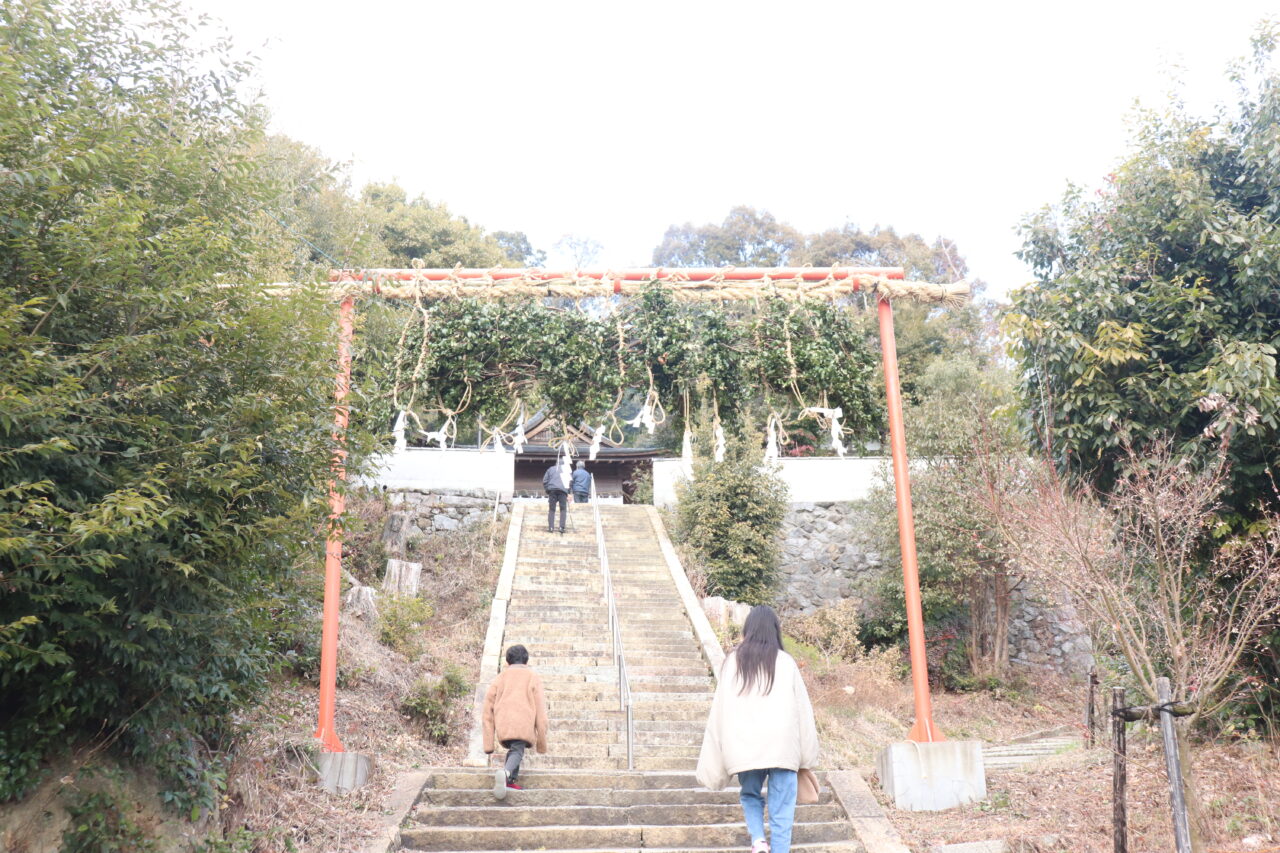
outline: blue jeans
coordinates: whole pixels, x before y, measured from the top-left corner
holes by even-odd
[[[740,799],[744,812],[745,821],[753,842],[765,838],[764,823],[765,800],[761,795],[761,790],[766,778],[768,779],[768,806],[770,829],[770,853],[789,853],[797,793],[797,771],[773,768],[740,772],[738,777],[741,788]]]

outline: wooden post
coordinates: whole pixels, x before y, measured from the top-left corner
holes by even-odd
[[[1126,754],[1126,721],[1122,712],[1125,706],[1125,689],[1121,687],[1112,687],[1112,737],[1113,759],[1113,847],[1114,853],[1127,853],[1126,783],[1127,779]]]
[[[1091,749],[1095,746],[1097,721],[1096,712],[1096,689],[1099,683],[1096,667],[1091,666],[1089,670],[1084,723],[1085,729],[1085,742],[1086,748]]]
[[[1170,680],[1166,677],[1161,677],[1156,680],[1159,714],[1169,787],[1176,848],[1177,853],[1192,853],[1192,849],[1187,806],[1184,793],[1183,780],[1175,728],[1175,715],[1170,706],[1172,700]]]

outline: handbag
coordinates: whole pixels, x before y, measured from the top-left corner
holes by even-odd
[[[812,769],[802,768],[797,771],[797,804],[814,804],[818,802],[821,790],[820,783]]]

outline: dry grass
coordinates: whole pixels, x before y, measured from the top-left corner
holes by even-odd
[[[929,850],[933,845],[1004,838],[1033,850],[1091,853],[1111,850],[1111,756],[1108,750],[1079,748],[1018,769],[988,772],[988,799],[969,806],[936,814],[896,810],[873,784],[887,814],[912,850]],[[912,696],[899,654],[885,652],[848,664],[828,664],[818,659],[802,660],[820,728],[826,767],[858,769],[870,776],[877,753],[889,742],[903,739],[913,716]],[[1271,836],[1258,850],[1280,850],[1280,744],[1240,743],[1200,743],[1193,750],[1194,767],[1213,829],[1207,850],[1223,853],[1245,850],[1240,841],[1249,835]],[[933,695],[934,719],[949,738],[1006,743],[1053,731],[1079,730],[1084,688],[1066,679],[1036,671],[1019,675],[1014,688],[1005,691],[961,694],[938,692]],[[1129,736],[1129,837],[1131,853],[1157,853],[1173,849],[1167,786],[1158,735],[1131,725]]]
[[[940,813],[914,813],[885,808],[911,849],[929,849],[932,845],[1001,838],[1008,840],[1040,840],[1039,849],[1077,853],[1101,853],[1112,850],[1111,821],[1111,755],[1107,749],[1075,750],[1028,767],[988,774],[988,797],[984,802]],[[1207,849],[1221,853],[1244,850],[1242,839],[1253,834],[1280,840],[1280,765],[1275,752],[1243,745],[1202,744],[1193,749],[1193,762],[1209,808],[1213,833]],[[1130,743],[1128,814],[1130,853],[1163,853],[1174,848],[1162,750],[1156,737],[1139,737]],[[1046,836],[1055,836],[1058,843],[1043,843]],[[1269,841],[1261,849],[1273,848]]]
[[[314,787],[315,729],[318,689],[312,684],[284,678],[272,686],[268,699],[246,722],[246,734],[233,767],[223,825],[229,832],[241,826],[264,834],[256,849],[261,852],[295,850],[301,853],[359,849],[382,830],[384,804],[402,772],[420,767],[459,763],[465,755],[470,722],[471,696],[456,701],[451,719],[453,731],[447,746],[435,745],[399,707],[414,682],[435,676],[456,665],[472,680],[478,671],[490,603],[505,543],[505,519],[492,532],[487,525],[431,537],[420,544],[416,558],[423,561],[422,595],[432,603],[434,614],[420,641],[421,654],[410,660],[377,642],[377,627],[352,618],[342,624],[335,723],[346,750],[371,756],[374,762],[369,782],[360,790],[335,798]],[[368,528],[355,547],[377,548],[380,517],[377,508],[357,507]],[[357,552],[356,562],[372,563]]]

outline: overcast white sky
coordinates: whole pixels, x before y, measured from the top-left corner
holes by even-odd
[[[646,265],[669,224],[720,221],[734,204],[764,208],[806,232],[852,223],[955,238],[972,269],[999,294],[1027,280],[1014,229],[1021,216],[1060,196],[1068,179],[1095,186],[1126,150],[1128,115],[1135,99],[1159,106],[1177,68],[1190,102],[1204,109],[1233,97],[1223,72],[1228,61],[1249,51],[1249,37],[1264,16],[1280,17],[1275,0],[1137,0],[1030,2],[806,2],[665,2],[526,2],[187,0],[224,21],[241,47],[261,57],[261,84],[274,116],[272,127],[353,165],[356,183],[392,179],[491,230],[521,230],[543,250],[568,233],[602,242],[601,266]]]

